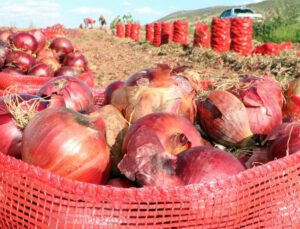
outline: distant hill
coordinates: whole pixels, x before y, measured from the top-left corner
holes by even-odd
[[[291,18],[298,20],[300,23],[300,0],[267,0],[258,3],[245,5],[243,6],[251,8],[260,13],[266,18],[271,18],[279,15],[283,17]],[[241,5],[234,6],[222,6],[206,8],[193,10],[182,11],[178,11],[168,15],[158,20],[161,21],[172,21],[178,19],[183,19],[187,20],[193,24],[198,21],[206,22],[210,22],[212,18],[218,16],[225,10],[229,8],[236,7],[241,7]]]

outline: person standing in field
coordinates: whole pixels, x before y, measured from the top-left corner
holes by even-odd
[[[99,24],[101,29],[103,29],[103,27],[107,25],[107,23],[105,18],[102,14],[99,18]]]
[[[90,18],[85,18],[84,21],[85,27],[86,29],[90,27],[90,29],[93,29],[93,25],[95,22],[96,21]]]

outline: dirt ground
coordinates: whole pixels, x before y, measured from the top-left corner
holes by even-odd
[[[264,57],[262,56],[243,58],[237,54],[232,53],[224,54],[217,54],[211,50],[194,48],[185,48],[176,44],[167,45],[157,48],[145,42],[135,42],[129,39],[121,39],[100,30],[77,30],[68,36],[79,50],[85,55],[89,62],[89,67],[93,70],[97,87],[104,87],[114,80],[125,80],[132,74],[140,70],[154,66],[158,63],[163,62],[169,62],[175,65],[183,65],[187,66],[194,71],[200,74],[201,79],[212,79],[233,78],[243,74],[254,75],[272,74],[281,79],[291,78],[296,77],[300,70],[300,59],[293,53],[285,53],[277,57]],[[142,33],[141,37],[145,37]]]

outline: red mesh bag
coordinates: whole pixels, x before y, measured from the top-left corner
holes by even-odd
[[[167,44],[172,42],[173,40],[173,23],[171,23],[163,22],[161,25],[161,44]]]
[[[35,94],[40,88],[44,83],[52,79],[53,78],[45,77],[39,77],[27,75],[14,75],[6,73],[1,73],[0,71],[0,91],[2,91],[8,88],[9,87],[15,87],[13,88],[12,88],[12,92],[18,93],[22,93]],[[88,71],[84,73],[77,76],[77,77],[87,83],[87,85],[91,87],[92,89],[94,86],[94,79],[93,74],[91,70],[88,70]]]
[[[212,32],[211,43],[212,47],[215,51],[220,53],[227,52],[230,50],[230,31],[231,23],[230,19],[228,19],[214,18],[212,22]]]
[[[250,55],[252,51],[252,46],[253,26],[252,19],[248,18],[233,18],[231,22],[231,50],[246,56],[246,55]]]
[[[287,50],[291,50],[292,46],[292,43],[290,42],[286,42],[279,44],[270,42],[266,42],[266,43],[256,47],[253,51],[254,54],[259,54],[264,55],[275,56],[279,55],[279,52],[282,51]]]
[[[193,46],[195,47],[199,47],[210,48],[211,46],[211,35],[210,31],[209,26],[200,22],[197,22],[195,26],[194,37],[194,41]]]
[[[131,24],[126,24],[125,27],[125,37],[127,38],[131,38]]]
[[[234,176],[225,179],[181,187],[171,188],[156,187],[123,189],[78,182],[66,179],[39,168],[31,166],[23,162],[0,153],[0,225],[1,229],[12,228],[152,228],[229,228],[300,228],[300,153],[274,161],[262,166],[253,168]]]
[[[125,32],[124,25],[122,23],[118,23],[116,26],[116,33],[117,37],[122,38],[125,36]]]
[[[183,45],[187,45],[188,43],[188,35],[189,33],[188,22],[180,20],[178,20],[174,22],[174,26],[173,41],[177,43],[179,43]]]
[[[135,41],[140,41],[140,24],[132,24],[131,27],[131,38]]]
[[[146,27],[146,39],[149,43],[153,43],[154,37],[154,25],[152,22],[151,24],[147,24]]]
[[[64,29],[62,24],[56,24],[50,27],[48,27],[42,30],[44,33],[47,39],[51,39],[57,36],[65,35],[64,34]]]
[[[154,23],[154,37],[153,44],[156,46],[160,46],[161,44],[161,36],[162,24],[161,22],[158,22]]]

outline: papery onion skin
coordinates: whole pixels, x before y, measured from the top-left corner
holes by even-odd
[[[40,61],[40,62],[45,64],[49,66],[53,72],[56,72],[61,66],[59,62],[56,58],[52,57],[43,57],[45,58],[41,58]]]
[[[36,62],[34,58],[30,55],[24,52],[20,51],[11,51],[7,54],[6,63],[7,65],[16,67],[22,71],[28,71]]]
[[[28,75],[32,75],[40,77],[53,77],[53,72],[51,68],[47,65],[43,63],[39,63],[35,65],[29,70]]]
[[[235,175],[245,170],[245,168],[238,159],[228,152],[217,149],[212,147],[203,146],[191,148],[178,156],[176,167],[176,175],[182,180],[184,185],[193,184],[203,182],[208,182],[214,179],[222,179],[230,176]]]
[[[125,86],[125,82],[123,81],[117,81],[113,82],[106,87],[105,92],[105,97],[104,104],[106,105],[111,103],[112,94],[118,89],[126,87]]]
[[[59,97],[63,98],[64,102],[65,102],[66,108],[72,109],[76,111],[84,113],[88,113],[92,109],[94,105],[94,99],[91,91],[89,87],[82,81],[76,78],[72,77],[64,76],[60,76],[62,77],[57,77],[45,83],[38,92],[37,95],[45,98],[50,100],[50,105],[52,96]]]
[[[72,44],[68,39],[61,37],[57,38],[55,38],[51,43],[49,47],[56,52],[56,53],[60,58],[64,58],[64,56],[74,51],[74,48]]]
[[[73,67],[78,70],[78,71],[83,72],[87,71],[88,63],[86,59],[82,54],[78,52],[73,52],[75,53],[70,53],[65,56],[63,61],[63,65],[65,66],[69,66]]]
[[[275,128],[268,136],[267,139],[268,144],[269,142],[268,151],[268,158],[270,161],[273,160],[288,156],[295,153],[300,152],[300,124],[297,122],[294,122],[290,123],[284,123]]]
[[[191,147],[204,145],[203,139],[198,131],[189,120],[183,117],[174,114],[166,113],[154,113],[146,116],[140,119],[135,123],[131,125],[127,133],[123,143],[123,153],[126,153],[126,149],[128,146],[130,140],[136,133],[141,127],[146,127],[152,130],[157,136],[161,143],[165,151],[169,152],[170,154],[177,155]]]
[[[34,117],[26,128],[24,132],[22,143],[22,159],[29,164],[45,169],[67,178],[84,182],[99,184],[105,184],[109,173],[109,151],[105,139],[105,131],[103,121],[100,126],[101,120],[97,120],[97,123],[77,112],[64,108],[50,108],[39,113]]]
[[[69,66],[63,66],[59,68],[55,73],[55,77],[64,76],[68,76],[75,77],[80,74],[80,71],[79,71],[73,67]]]
[[[38,47],[38,43],[34,36],[31,34],[27,32],[20,32],[13,34],[11,40],[13,46],[19,50],[23,51],[24,52],[34,53],[37,51]]]
[[[178,75],[173,75],[170,67],[160,66],[156,69],[143,71],[135,74],[128,79],[125,87],[117,90],[113,94],[111,100],[111,104],[118,108],[123,114],[126,119],[131,123],[133,123],[143,116],[156,112],[165,112],[174,113],[187,118],[192,122],[194,122],[195,116],[195,109],[194,102],[195,92],[189,83],[187,79]]]
[[[248,116],[247,111],[245,107],[241,101],[232,94],[226,91],[220,91],[216,90],[211,93],[206,101],[197,100],[198,114],[201,128],[215,141],[225,146],[231,147],[234,146],[244,146],[252,143],[251,137],[253,135],[250,128]]]
[[[6,31],[1,31],[0,34],[0,40],[4,42],[4,43],[8,43],[9,39],[13,33],[11,30],[4,30]]]
[[[37,52],[43,49],[44,48],[45,48],[47,41],[45,34],[40,30],[34,30],[30,32],[36,40],[38,44],[37,46],[37,50],[36,50]]]
[[[286,98],[283,110],[283,112],[285,119],[287,119],[295,121],[300,121],[300,79],[298,78],[289,83],[288,86],[287,90],[285,92],[285,98]]]
[[[56,56],[53,51],[54,50],[52,50],[48,48],[45,48],[41,50],[37,53],[37,60],[40,61],[42,59],[47,57],[51,57],[56,58]]]

